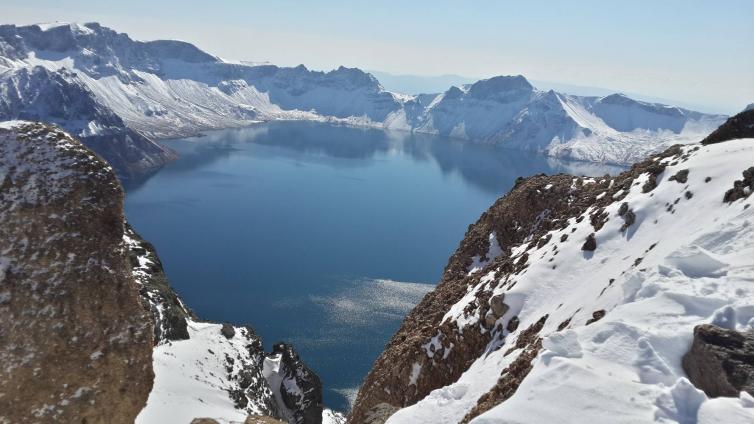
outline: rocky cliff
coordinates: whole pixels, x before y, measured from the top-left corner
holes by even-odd
[[[283,345],[267,355],[260,339],[251,328],[200,321],[171,288],[155,250],[126,223],[123,214],[123,191],[111,167],[72,137],[55,127],[23,121],[0,122],[0,317],[4,324],[0,330],[0,423],[51,422],[124,423],[189,422],[199,417],[242,422],[249,416],[281,418],[296,424],[322,423],[322,386],[317,376],[301,360],[291,346]],[[265,369],[268,361],[282,363],[278,370]],[[337,421],[338,415],[327,410],[325,416]]]
[[[676,146],[637,164],[621,175],[591,178],[562,175],[524,177],[472,225],[445,269],[441,282],[409,314],[374,365],[360,389],[349,419],[352,423],[565,422],[753,422],[750,357],[754,322],[754,294],[750,286],[754,253],[752,193],[754,189],[754,140],[746,138],[705,145]],[[714,336],[703,324],[712,324],[742,335]],[[728,370],[710,382],[698,377],[720,369]],[[734,134],[740,137],[754,137],[752,129]],[[723,386],[730,398],[716,398]]]
[[[0,318],[4,324],[0,328],[0,421],[9,423],[48,422],[131,423],[142,408],[152,387],[153,376],[152,361],[153,325],[142,305],[137,288],[133,283],[129,259],[123,247],[123,191],[111,169],[77,141],[55,128],[36,123],[17,123],[0,127]]]

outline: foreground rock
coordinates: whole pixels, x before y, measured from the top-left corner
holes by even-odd
[[[728,396],[737,397],[742,390],[754,396],[754,330],[746,332],[739,332],[735,330],[722,328],[714,325],[699,325],[694,330],[694,339],[690,349],[683,359],[683,367],[691,382],[711,397]]]
[[[123,248],[123,192],[110,167],[69,136],[55,129],[41,124],[17,123],[0,127],[0,323],[0,422],[16,423],[31,422],[131,423],[145,404],[153,382],[152,357],[153,332],[152,322],[144,310],[132,277],[128,254]]]

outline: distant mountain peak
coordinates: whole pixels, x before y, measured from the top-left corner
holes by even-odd
[[[497,98],[501,95],[506,96],[512,94],[519,94],[530,93],[535,89],[523,75],[516,75],[514,76],[497,76],[487,79],[479,81],[469,86],[469,93],[473,98],[484,99]]]
[[[459,98],[463,96],[465,92],[460,88],[455,86],[451,86],[444,94],[444,98],[447,99],[455,99]]]
[[[626,95],[622,93],[615,93],[603,97],[599,100],[601,103],[610,104],[631,104],[638,103],[636,100],[632,99]]]

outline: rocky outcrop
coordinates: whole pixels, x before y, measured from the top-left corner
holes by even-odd
[[[165,404],[166,399],[179,399],[178,405],[193,401],[192,391],[206,391],[205,380],[222,381],[216,394],[228,396],[236,409],[251,415],[249,419],[280,419],[299,424],[321,423],[323,415],[322,400],[322,386],[317,376],[299,357],[292,346],[281,343],[275,345],[271,353],[266,353],[261,339],[251,327],[203,322],[186,306],[170,285],[154,247],[143,239],[126,223],[123,241],[128,250],[134,277],[145,305],[154,321],[156,384],[148,406],[143,412],[142,422],[151,422],[172,406],[152,408],[152,404]],[[193,365],[198,359],[208,364],[217,360],[217,367],[206,365],[198,368]],[[276,364],[274,376],[267,374],[267,363]],[[189,388],[185,383],[170,383],[185,378],[194,386]],[[188,392],[188,399],[181,399],[175,392]],[[171,362],[166,366],[159,365],[164,359]],[[203,352],[200,356],[195,356],[194,351]]]
[[[291,423],[300,424],[320,424],[322,420],[323,409],[322,400],[322,384],[319,378],[300,358],[291,345],[283,343],[276,343],[270,355],[265,359],[264,374],[281,408],[281,415]]]
[[[747,198],[754,190],[754,166],[750,167],[742,172],[743,179],[739,180],[734,180],[732,188],[726,191],[723,200],[724,202],[729,203],[733,202],[737,200]]]
[[[153,382],[152,358],[153,332],[152,322],[145,312],[132,277],[129,255],[123,248],[123,192],[110,167],[71,137],[55,128],[37,123],[14,123],[0,127],[0,322],[0,413],[0,422],[54,422],[131,423],[145,404]]]
[[[748,108],[747,109],[730,118],[717,129],[711,133],[701,142],[703,145],[714,144],[734,139],[747,138],[754,138],[754,109]]]
[[[740,392],[745,391],[754,397],[754,331],[742,332],[709,324],[694,327],[694,338],[689,351],[683,358],[683,368],[692,383],[711,397],[727,396],[738,397]]]
[[[185,306],[171,286],[165,274],[160,260],[153,246],[138,235],[128,223],[126,223],[123,240],[128,253],[134,279],[138,285],[139,292],[154,321],[154,340],[155,344],[171,341],[188,339],[187,319],[197,320],[196,316],[189,308]]]
[[[526,271],[529,252],[549,246],[554,254],[558,254],[558,244],[566,242],[572,225],[579,223],[587,216],[594,232],[583,240],[583,255],[591,255],[598,246],[598,239],[595,235],[609,219],[604,209],[615,202],[621,202],[634,185],[643,192],[651,192],[656,185],[646,185],[670,165],[683,160],[688,155],[677,146],[635,165],[618,176],[593,179],[566,175],[540,175],[518,180],[512,191],[500,199],[472,225],[446,267],[441,282],[410,312],[365,379],[350,415],[350,423],[382,423],[395,410],[411,405],[424,398],[432,391],[455,382],[478,357],[507,343],[506,336],[517,331],[520,321],[516,300],[492,294],[501,287],[509,289],[516,285],[518,275]],[[540,347],[535,339],[525,343],[515,343],[522,335],[517,333],[513,343],[520,358],[501,377],[497,391],[483,398],[472,417],[512,394],[517,386],[508,380],[514,376],[521,380]],[[493,234],[503,253],[486,261],[482,270],[470,271],[475,258],[487,258]],[[627,204],[623,213],[627,228],[635,223],[636,217]],[[597,321],[605,315],[605,311],[596,311],[590,321]],[[546,235],[556,230],[564,234],[555,239]]]
[[[476,405],[468,412],[461,422],[464,424],[470,422],[472,419],[511,397],[516,391],[532,368],[532,362],[542,348],[542,340],[539,334],[548,317],[544,316],[539,320],[523,331],[521,336],[517,340],[516,345],[508,350],[512,352],[516,349],[523,349],[520,355],[507,367],[501,373],[501,375],[494,387],[482,396],[478,400]]]

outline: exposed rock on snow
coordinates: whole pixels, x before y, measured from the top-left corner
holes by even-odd
[[[281,407],[281,415],[291,423],[302,424],[320,422],[323,416],[322,397],[322,385],[317,375],[312,372],[300,359],[298,355],[289,344],[279,343],[273,347],[273,351],[264,361],[264,369],[263,373]]]
[[[697,326],[694,330],[694,337],[690,350],[683,358],[683,368],[692,383],[711,397],[727,396],[738,397],[740,392],[745,391],[754,397],[754,331],[739,332],[734,329],[726,329],[713,325],[706,324]]]
[[[701,141],[704,145],[717,143],[733,139],[748,138],[754,138],[754,109],[751,104],[747,109],[730,118],[718,128]]]
[[[152,245],[143,240],[126,223],[125,244],[129,250],[135,279],[155,323],[155,342],[154,359],[155,383],[146,405],[135,422],[147,424],[170,421],[187,422],[196,417],[210,417],[221,422],[243,422],[245,416],[265,416],[298,424],[318,424],[328,417],[336,424],[341,415],[322,408],[322,388],[318,378],[300,359],[290,345],[278,344],[269,356],[264,351],[261,340],[250,327],[202,322],[187,308],[169,285],[158,257]],[[270,377],[268,367],[270,361],[278,363],[274,379]]]
[[[462,88],[453,87],[446,92],[428,100],[425,96],[417,96],[406,103],[406,126],[415,131],[434,133],[480,142],[504,145],[510,147],[543,152],[553,156],[590,161],[623,164],[633,163],[676,143],[686,143],[698,140],[722,123],[724,116],[703,114],[675,107],[636,101],[621,94],[616,94],[600,98],[573,96],[550,91],[538,91],[520,76],[500,76],[478,82]],[[399,128],[394,122],[387,127]]]
[[[136,423],[188,422],[197,417],[211,417],[222,422],[243,422],[247,414],[280,417],[277,403],[262,373],[264,353],[260,339],[248,328],[236,327],[234,337],[228,339],[221,333],[222,325],[188,320],[189,339],[163,343],[155,347],[154,355],[155,383],[146,406],[136,419]]]
[[[742,172],[743,180],[735,180],[733,183],[733,187],[725,192],[724,199],[725,202],[730,202],[749,197],[754,190],[754,166],[752,166]]]
[[[0,125],[0,323],[0,422],[97,422],[131,423],[145,403],[152,386],[152,323],[144,310],[131,274],[128,254],[122,249],[123,227],[123,192],[110,167],[78,142],[57,128],[35,123],[13,122]]]
[[[590,233],[587,237],[581,248],[584,251],[588,251],[590,252],[596,250],[597,246],[597,242],[594,233]]]
[[[152,315],[154,323],[154,344],[159,344],[169,341],[188,339],[187,321],[191,319],[198,320],[192,311],[185,306],[170,285],[153,246],[138,235],[128,223],[126,223],[123,239],[125,247],[128,251],[134,279],[138,285],[140,295],[146,302]]]
[[[698,140],[716,127],[726,118],[664,105],[635,101],[619,93],[604,97],[582,97],[535,89],[523,76],[498,76],[459,88],[451,87],[445,93],[408,96],[385,91],[373,76],[358,69],[341,68],[328,72],[310,71],[302,65],[292,68],[227,62],[206,53],[191,44],[177,41],[140,42],[95,23],[58,25],[0,26],[0,119],[37,119],[60,124],[113,164],[122,177],[131,177],[162,165],[172,154],[149,139],[194,135],[203,130],[239,126],[265,120],[300,119],[440,134],[476,142],[491,143],[580,160],[627,164],[674,144]]]
[[[750,395],[737,393],[743,386],[728,392],[731,398],[710,398],[688,380],[681,360],[692,344],[694,327],[711,322],[734,329],[741,334],[751,330],[754,319],[754,297],[751,286],[754,251],[754,213],[750,196],[723,202],[723,194],[754,162],[754,138],[703,146],[699,144],[673,147],[636,165],[616,177],[582,178],[565,175],[537,176],[521,180],[474,223],[447,265],[441,282],[407,317],[367,376],[354,405],[350,418],[357,423],[431,423],[650,422],[683,423],[754,422],[754,403]],[[498,256],[470,275],[468,266],[487,252],[492,233],[503,249]],[[498,318],[492,307],[499,307],[498,299],[510,307]],[[595,243],[585,252],[581,247],[589,237]],[[739,368],[750,380],[754,377],[747,368]],[[751,357],[743,355],[740,364],[747,364]],[[383,412],[399,409],[388,418]],[[708,358],[704,366],[714,366]]]

